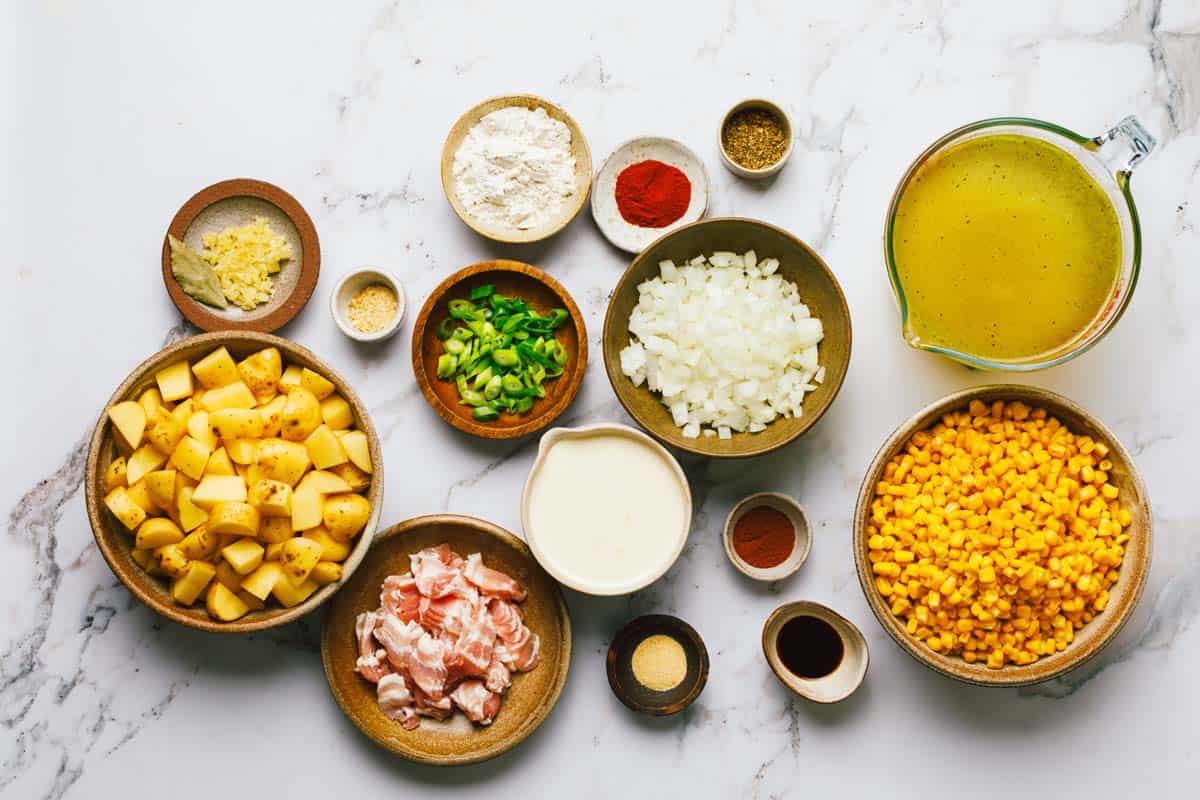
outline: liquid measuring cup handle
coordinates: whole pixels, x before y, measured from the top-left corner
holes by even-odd
[[[1103,156],[1105,161],[1122,182],[1127,180],[1134,170],[1156,147],[1157,141],[1135,116],[1127,116],[1114,127],[1091,140],[1091,148]]]

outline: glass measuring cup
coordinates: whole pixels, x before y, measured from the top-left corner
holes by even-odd
[[[890,282],[900,310],[903,339],[912,347],[942,355],[979,369],[1022,372],[1044,369],[1064,362],[1086,351],[1112,328],[1127,307],[1139,275],[1142,245],[1138,215],[1130,188],[1130,179],[1137,165],[1155,148],[1156,141],[1135,117],[1128,116],[1110,130],[1096,137],[1088,138],[1055,124],[1035,119],[1011,117],[985,119],[961,127],[942,136],[917,157],[901,179],[891,199],[885,227],[884,254]],[[1113,291],[1106,305],[1089,326],[1055,349],[1026,358],[1007,360],[993,359],[922,341],[910,318],[909,304],[897,265],[893,242],[898,208],[904,191],[923,165],[949,148],[975,138],[1008,133],[1039,139],[1066,151],[1092,177],[1108,197],[1119,222],[1122,248],[1119,271]]]

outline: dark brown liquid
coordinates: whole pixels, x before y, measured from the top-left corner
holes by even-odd
[[[844,646],[840,635],[830,624],[821,619],[811,616],[797,616],[787,621],[779,631],[776,641],[779,656],[785,667],[799,677],[813,679],[823,677],[833,672],[841,663],[844,653]]]

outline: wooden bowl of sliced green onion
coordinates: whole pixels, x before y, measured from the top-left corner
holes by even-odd
[[[489,439],[514,438],[535,432],[551,424],[573,400],[581,384],[587,363],[587,333],[579,308],[563,286],[540,269],[512,260],[493,260],[468,266],[447,278],[428,296],[415,322],[412,343],[412,363],[417,382],[428,403],[441,418],[461,431]]]

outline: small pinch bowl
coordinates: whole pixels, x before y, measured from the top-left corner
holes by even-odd
[[[330,294],[330,312],[336,324],[343,334],[352,340],[364,343],[378,342],[388,339],[398,331],[404,319],[406,308],[406,297],[401,282],[387,271],[371,267],[365,267],[351,271],[341,279]],[[370,333],[365,333],[355,328],[349,318],[349,304],[358,291],[373,284],[381,284],[392,290],[397,297],[397,311],[392,320],[381,330]]]
[[[510,439],[538,431],[550,424],[571,404],[581,385],[587,365],[588,343],[584,319],[572,297],[559,282],[538,268],[516,261],[500,259],[474,264],[451,275],[435,288],[424,303],[414,324],[412,336],[412,366],[418,385],[429,404],[442,419],[459,430],[485,439]],[[493,284],[497,294],[520,297],[542,314],[555,307],[563,307],[570,319],[555,332],[557,339],[567,349],[568,359],[563,375],[542,383],[547,395],[536,401],[530,411],[522,415],[504,413],[494,422],[479,422],[472,417],[471,408],[460,403],[455,382],[437,378],[437,360],[442,351],[436,332],[438,324],[447,317],[450,300],[467,298],[473,289],[483,284]]]
[[[531,735],[548,717],[560,697],[568,675],[572,648],[572,625],[560,588],[538,565],[523,542],[500,526],[472,517],[440,513],[406,520],[380,533],[360,570],[346,583],[329,608],[322,631],[321,653],[329,688],[340,708],[362,733],[383,748],[410,761],[437,766],[465,765],[489,759],[510,750]],[[425,721],[411,732],[383,714],[378,705],[375,687],[356,673],[355,620],[359,613],[379,608],[381,584],[387,575],[409,572],[409,555],[422,549],[444,543],[463,556],[479,551],[487,566],[499,569],[519,580],[527,590],[527,599],[521,604],[528,627],[541,638],[541,663],[531,672],[517,674],[492,725],[484,727],[474,726],[459,714],[445,722]]]
[[[496,242],[517,244],[538,242],[553,236],[569,225],[582,209],[587,199],[592,179],[592,162],[587,142],[579,125],[565,110],[545,99],[531,94],[514,94],[494,97],[481,102],[464,113],[453,125],[444,143],[441,159],[441,175],[443,190],[448,202],[461,220],[479,235]],[[560,216],[540,227],[523,230],[509,227],[500,228],[488,227],[475,218],[458,198],[454,185],[453,164],[455,155],[470,130],[487,114],[511,106],[518,106],[533,110],[543,108],[549,117],[563,122],[571,132],[571,150],[575,160],[575,194],[563,204]]]
[[[783,169],[792,154],[794,141],[791,119],[779,105],[768,100],[760,98],[750,98],[735,104],[723,117],[717,134],[719,151],[723,165],[737,176],[750,180],[759,180],[774,176]],[[768,166],[758,169],[747,168],[739,164],[730,157],[725,148],[723,133],[727,122],[733,115],[745,109],[760,109],[775,115],[782,123],[787,140],[787,145],[779,160]]]
[[[861,631],[852,622],[826,606],[811,601],[796,601],[777,608],[767,619],[762,632],[762,649],[768,664],[780,682],[793,692],[811,701],[824,704],[836,703],[847,698],[862,684],[869,666],[869,652],[867,642]],[[820,619],[832,626],[841,638],[843,646],[843,657],[837,668],[828,675],[816,679],[804,678],[793,673],[783,663],[777,651],[777,636],[785,623],[799,616],[810,616]]]
[[[165,618],[195,628],[224,634],[243,634],[275,627],[302,617],[323,604],[350,578],[369,550],[382,507],[384,475],[380,441],[366,408],[347,381],[310,351],[290,341],[268,334],[245,331],[209,333],[195,336],[164,348],[138,365],[113,394],[100,415],[90,439],[84,481],[87,513],[98,547],[113,572],[134,597]],[[115,451],[108,409],[120,401],[132,399],[154,383],[154,372],[181,360],[193,362],[224,345],[236,360],[269,346],[278,348],[285,363],[296,363],[322,373],[351,405],[356,427],[366,433],[373,466],[372,480],[366,496],[373,510],[344,564],[342,580],[322,587],[303,602],[289,609],[270,605],[230,623],[211,619],[201,602],[188,608],[173,602],[168,581],[149,574],[131,558],[133,538],[104,506],[103,478]]]
[[[704,689],[709,671],[709,656],[703,641],[695,629],[683,620],[670,615],[652,614],[638,617],[624,626],[613,639],[606,656],[606,670],[610,687],[617,698],[633,711],[654,716],[669,716],[680,712],[690,706]],[[681,645],[687,660],[687,672],[678,686],[664,691],[655,691],[642,685],[632,671],[632,656],[638,645],[649,636],[667,635]]]
[[[969,684],[1000,687],[1024,686],[1050,680],[1086,662],[1111,642],[1130,617],[1143,590],[1150,566],[1152,547],[1152,517],[1146,488],[1137,472],[1132,457],[1108,428],[1084,408],[1053,392],[1030,386],[1002,384],[977,387],[953,393],[923,408],[898,427],[881,446],[866,473],[858,497],[853,526],[853,549],[859,581],[872,611],[888,634],[912,657],[934,671]],[[1132,516],[1118,581],[1110,590],[1110,600],[1105,610],[1075,632],[1074,640],[1062,651],[1043,657],[1028,665],[1006,665],[999,669],[990,669],[981,663],[969,664],[959,657],[936,653],[907,633],[902,622],[892,614],[876,586],[867,547],[870,505],[889,459],[902,450],[913,434],[927,428],[947,413],[966,408],[973,399],[986,403],[1020,401],[1034,408],[1041,407],[1077,435],[1087,435],[1108,445],[1113,468],[1109,473],[1110,481],[1120,489],[1119,499]]]
[[[811,529],[804,508],[791,497],[780,493],[766,492],[751,495],[735,505],[728,515],[723,532],[723,542],[726,554],[733,565],[746,576],[759,581],[777,581],[793,575],[805,562],[810,552],[812,539]],[[784,514],[792,524],[795,534],[795,541],[790,555],[774,567],[762,568],[753,566],[740,557],[733,545],[733,536],[737,523],[745,513],[755,508],[764,506],[774,509]]]
[[[852,334],[850,313],[842,289],[829,267],[808,245],[782,229],[761,221],[741,218],[708,218],[677,229],[657,240],[636,257],[615,286],[607,308],[602,339],[604,360],[609,381],[626,412],[646,431],[665,444],[693,454],[715,458],[742,458],[766,454],[790,443],[810,429],[831,406],[841,387],[850,363]],[[659,262],[669,259],[679,263],[720,250],[741,253],[753,249],[759,258],[777,258],[780,262],[778,273],[797,286],[801,299],[823,323],[824,337],[819,346],[819,363],[827,369],[823,382],[804,398],[801,418],[778,418],[759,433],[733,433],[728,441],[714,437],[685,438],[657,393],[652,393],[645,384],[637,388],[621,370],[619,352],[629,344],[628,318],[639,301],[638,284],[659,275]]]

